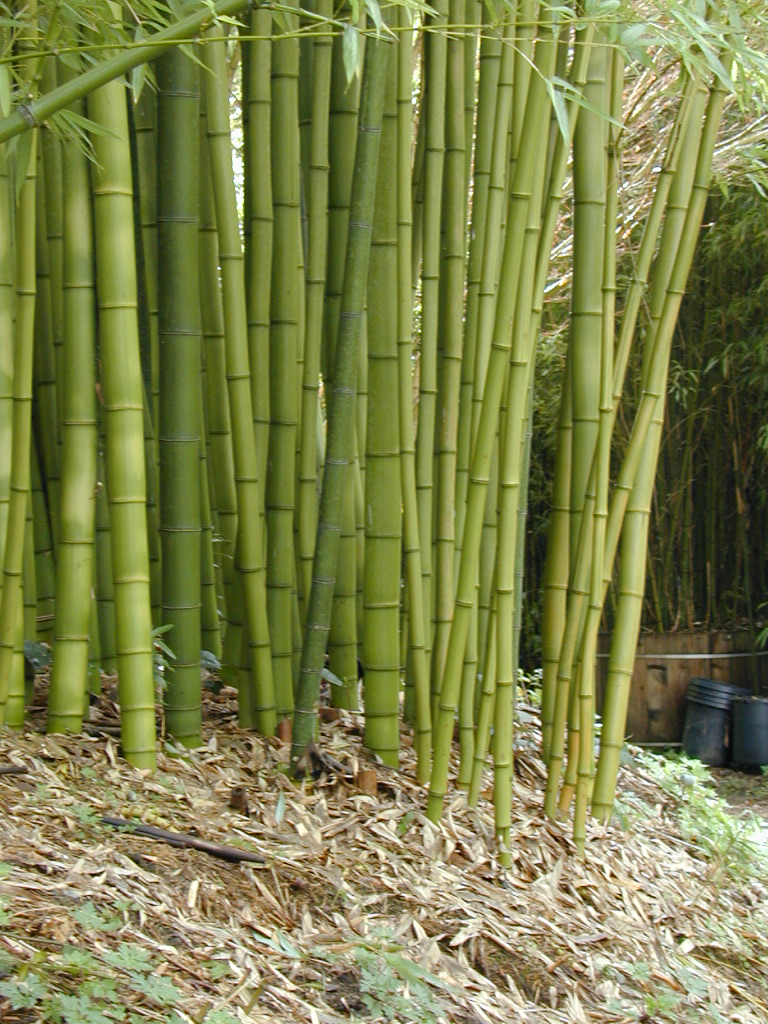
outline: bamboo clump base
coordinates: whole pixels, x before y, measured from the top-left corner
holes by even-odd
[[[628,835],[616,826],[591,826],[586,860],[577,856],[566,824],[554,823],[542,814],[545,769],[536,754],[539,738],[532,723],[518,737],[511,834],[511,868],[503,873],[496,862],[493,811],[488,790],[473,811],[458,793],[438,826],[424,816],[425,792],[414,782],[415,754],[406,746],[400,771],[373,763],[361,746],[360,720],[351,713],[321,727],[319,746],[342,771],[298,784],[287,773],[290,746],[238,729],[233,690],[206,697],[204,745],[184,759],[159,752],[156,774],[138,772],[121,760],[113,737],[43,735],[34,729],[1,736],[0,765],[26,768],[24,774],[0,774],[1,860],[7,866],[0,888],[5,920],[0,933],[1,961],[30,964],[63,990],[77,992],[77,977],[57,967],[66,948],[88,949],[100,974],[116,976],[115,953],[127,943],[141,946],[179,993],[173,1009],[185,1020],[202,1021],[216,1009],[237,1020],[261,1022],[405,1019],[396,1008],[410,1006],[409,1019],[484,1024],[630,1021],[644,1018],[650,1006],[675,1006],[677,1020],[764,1022],[768,1017],[767,879],[732,883],[685,840],[668,812],[670,797],[639,771],[622,768],[619,792],[650,809]],[[265,863],[240,866],[101,825],[100,817],[114,815],[252,851]],[[134,991],[125,997],[137,1019],[166,1020],[151,998]],[[106,694],[91,711],[91,727],[109,723],[116,709]],[[32,1020],[27,1010],[12,1010],[0,990],[0,1020]],[[354,782],[375,770],[378,796],[367,795]],[[92,922],[118,918],[113,931]]]

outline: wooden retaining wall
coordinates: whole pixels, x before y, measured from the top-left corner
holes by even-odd
[[[660,634],[642,634],[639,640],[633,673],[627,723],[627,737],[636,743],[680,743],[684,727],[687,685],[692,678],[703,677],[744,687],[764,695],[768,694],[768,651],[753,654],[749,632],[713,632],[704,631]],[[599,640],[597,668],[597,705],[600,710],[607,671],[607,654],[611,637],[604,633]]]

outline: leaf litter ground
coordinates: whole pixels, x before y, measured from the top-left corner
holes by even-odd
[[[25,768],[24,774],[0,774],[0,1020],[12,1024],[46,1020],[90,1024],[115,1020],[227,1024],[231,1021],[337,1023],[353,1020],[474,1024],[505,1022],[675,1022],[764,1024],[768,1019],[768,879],[765,830],[741,809],[723,815],[722,827],[691,813],[698,799],[716,799],[705,777],[685,771],[661,779],[639,752],[622,768],[618,818],[609,826],[592,825],[584,861],[575,854],[567,825],[546,820],[542,812],[544,769],[538,758],[534,714],[518,735],[510,870],[502,872],[496,859],[490,789],[474,810],[455,792],[438,828],[424,817],[425,792],[414,782],[414,757],[406,744],[398,772],[375,764],[362,748],[359,719],[347,714],[322,726],[319,746],[332,767],[317,779],[296,783],[287,773],[288,747],[237,728],[233,690],[207,696],[205,746],[183,758],[164,751],[153,776],[132,769],[120,759],[114,736],[115,708],[106,695],[92,711],[89,736],[71,737],[5,731],[0,740],[0,769]],[[237,864],[102,824],[102,816],[120,817],[256,853],[264,863]]]

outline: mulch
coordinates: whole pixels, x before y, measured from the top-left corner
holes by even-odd
[[[768,874],[730,871],[677,825],[673,797],[635,764],[621,770],[622,807],[633,809],[631,824],[591,825],[585,859],[577,855],[566,823],[549,821],[541,811],[545,769],[536,754],[535,725],[528,725],[516,762],[510,869],[501,870],[496,855],[490,785],[475,810],[454,790],[438,827],[424,817],[425,791],[414,778],[415,759],[405,737],[400,770],[378,765],[362,748],[360,719],[347,713],[322,725],[318,747],[330,768],[299,783],[288,774],[288,745],[240,730],[235,722],[234,690],[207,696],[205,746],[182,756],[164,747],[154,775],[134,770],[120,759],[117,739],[108,733],[115,708],[106,696],[93,711],[90,736],[45,736],[38,717],[24,733],[1,733],[0,765],[22,770],[0,777],[0,1020],[12,1024],[45,1019],[43,997],[31,1008],[19,1007],[13,986],[33,972],[52,991],[75,997],[86,976],[97,975],[123,992],[133,1020],[219,1022],[451,1021],[462,1024],[661,1021],[766,1024],[768,1012]],[[102,818],[119,818],[255,855],[250,864],[108,825]],[[149,959],[153,989],[130,962],[138,946]],[[91,955],[84,975],[71,970],[73,951]]]

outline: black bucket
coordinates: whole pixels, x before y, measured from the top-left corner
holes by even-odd
[[[690,681],[686,694],[687,705],[682,745],[683,752],[711,766],[722,766],[728,762],[728,752],[731,729],[731,711],[734,698],[749,695],[749,691],[709,679],[695,678]]]
[[[768,764],[768,698],[744,696],[733,700],[733,729],[732,760],[735,765],[746,767],[757,767]]]

